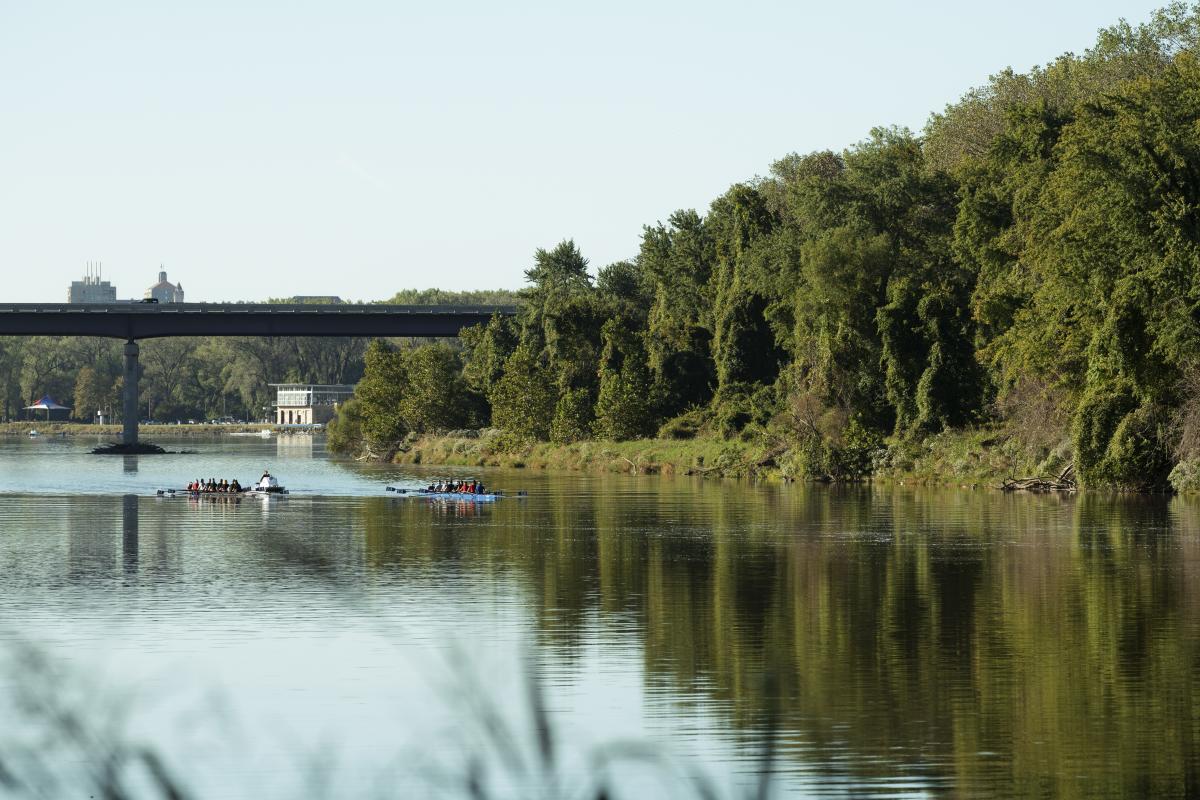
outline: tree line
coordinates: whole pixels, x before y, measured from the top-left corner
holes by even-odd
[[[854,478],[899,458],[931,434],[990,425],[1036,469],[1074,462],[1084,484],[1162,489],[1172,473],[1184,481],[1200,451],[1200,9],[1177,3],[1137,27],[1122,23],[1100,32],[1094,47],[1024,73],[1005,70],[931,118],[922,133],[882,127],[846,150],[790,155],[771,165],[768,174],[730,187],[702,213],[684,209],[643,230],[637,255],[593,272],[572,240],[535,252],[519,316],[466,331],[459,349],[445,343],[408,349],[375,342],[365,352],[363,381],[332,442],[343,449],[386,450],[412,432],[479,425],[501,427],[514,441],[709,436],[758,438],[786,473]]]

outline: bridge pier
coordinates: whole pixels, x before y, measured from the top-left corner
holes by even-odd
[[[138,362],[139,346],[136,340],[131,339],[125,344],[124,351],[123,423],[122,444],[128,447],[136,446],[138,442],[138,428],[139,366]]]

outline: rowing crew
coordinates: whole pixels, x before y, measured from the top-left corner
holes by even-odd
[[[207,481],[197,479],[188,485],[187,491],[197,493],[237,494],[248,490],[235,479],[231,481],[224,479],[218,480],[211,478]],[[281,488],[276,478],[270,474],[268,470],[264,470],[263,474],[258,483],[249,488],[269,492],[280,492]]]
[[[430,493],[451,493],[474,494],[482,494],[486,493],[485,487],[483,483],[478,481],[440,481],[430,485],[423,491]]]
[[[211,478],[207,481],[198,479],[188,484],[187,489],[189,492],[200,493],[205,493],[234,494],[243,492],[243,488],[236,478],[231,481],[224,479],[218,480]]]

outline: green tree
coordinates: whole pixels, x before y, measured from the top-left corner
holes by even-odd
[[[487,397],[502,376],[505,363],[517,345],[518,335],[511,320],[495,314],[486,325],[476,325],[463,329],[460,334],[463,347],[463,376],[472,390]]]
[[[567,443],[590,438],[593,432],[595,400],[591,392],[584,388],[571,388],[563,392],[556,403],[549,438],[556,443]]]
[[[715,247],[704,220],[692,209],[671,214],[667,224],[644,228],[637,263],[652,294],[647,315],[646,345],[656,404],[663,415],[675,416],[694,404],[705,404],[712,396],[716,382],[716,370],[711,351],[712,332],[711,295],[710,283],[716,260]]]
[[[456,352],[445,344],[434,344],[411,350],[404,354],[402,369],[403,379],[397,411],[405,429],[419,433],[463,427],[471,422],[471,393],[461,373],[461,363]]]
[[[361,429],[363,438],[368,447],[374,450],[389,450],[406,436],[410,429],[401,410],[405,383],[407,379],[406,361],[403,353],[383,340],[375,340],[368,346],[365,356],[365,369],[363,377],[356,387],[355,395],[362,417]]]
[[[112,377],[101,372],[90,366],[84,366],[77,373],[74,392],[72,416],[83,421],[93,421],[98,411],[111,412],[116,406],[115,387]]]
[[[645,350],[640,335],[629,328],[624,320],[614,318],[605,323],[602,330],[604,346],[600,369],[599,394],[596,404],[596,430],[601,437],[619,441],[647,436],[657,428],[650,393],[651,382]]]
[[[494,425],[522,436],[542,440],[549,438],[558,395],[553,375],[532,343],[524,340],[506,360],[503,376],[497,381],[489,395]]]

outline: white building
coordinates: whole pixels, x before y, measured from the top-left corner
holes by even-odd
[[[279,425],[306,425],[325,424],[335,415],[338,404],[353,397],[355,385],[273,384],[269,384],[278,391],[275,403],[274,422]]]

